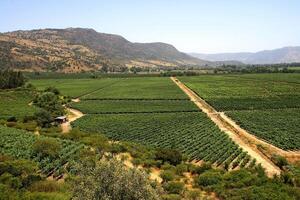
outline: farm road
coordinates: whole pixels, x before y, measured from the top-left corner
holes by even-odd
[[[246,131],[242,129],[235,124],[233,126],[232,121],[228,120],[224,113],[219,113],[194,92],[176,78],[171,76],[171,79],[179,88],[185,92],[196,105],[199,108],[219,127],[219,129],[223,131],[237,144],[253,158],[257,159],[257,163],[260,163],[265,170],[268,176],[272,177],[273,175],[277,175],[281,172],[279,168],[266,156],[259,151],[256,147],[256,145],[251,144],[248,138],[243,138]]]

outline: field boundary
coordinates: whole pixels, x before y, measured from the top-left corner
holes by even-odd
[[[253,141],[244,134],[246,131],[237,126],[233,125],[231,121],[227,118],[224,113],[219,113],[211,106],[207,103],[193,91],[174,77],[171,77],[171,79],[180,89],[184,91],[197,106],[219,127],[219,129],[226,133],[229,137],[245,151],[252,157],[256,159],[258,163],[262,165],[265,169],[268,176],[279,175],[281,171],[267,156],[257,149],[256,140],[254,144]]]
[[[88,113],[84,113],[87,115],[99,115],[116,114],[153,114],[158,113],[156,114],[163,113],[183,113],[202,112],[199,110],[177,110],[173,111],[147,111],[143,112],[143,111],[140,112],[136,111],[138,112],[132,111],[134,112],[127,111],[129,112],[100,112]],[[72,108],[74,111],[74,109],[79,110],[79,109],[73,107],[69,107]]]

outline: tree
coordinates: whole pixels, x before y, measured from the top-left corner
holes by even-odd
[[[63,115],[65,111],[61,101],[60,101],[59,97],[52,92],[44,92],[36,97],[34,100],[34,105],[35,105],[51,113],[52,117]]]
[[[97,162],[95,167],[85,167],[81,165],[78,168],[78,173],[79,177],[74,181],[73,186],[73,199],[76,200],[132,200],[158,200],[159,198],[157,193],[155,189],[150,185],[149,181],[144,173],[137,169],[129,169],[124,166],[121,162],[114,159],[110,160],[103,160],[103,159]]]
[[[10,70],[6,70],[4,71],[0,71],[0,89],[8,89],[20,87],[24,85],[26,80],[21,72],[15,72]]]
[[[38,111],[34,114],[34,118],[36,119],[37,123],[40,127],[50,127],[50,126],[53,121],[53,116],[52,118],[51,113],[43,109],[42,109]]]

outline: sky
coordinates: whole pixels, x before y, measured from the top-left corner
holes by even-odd
[[[181,51],[186,52],[211,53],[228,52],[243,52],[248,51],[253,52],[268,49],[279,48],[285,46],[300,46],[300,0],[295,0],[0,0],[0,32],[46,28],[64,28],[73,27],[92,28],[99,32],[118,34],[133,42],[163,42],[172,44]]]

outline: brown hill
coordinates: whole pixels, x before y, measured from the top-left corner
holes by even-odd
[[[66,29],[45,29],[26,31],[17,31],[0,34],[0,68],[10,68],[27,71],[49,71],[72,72],[98,70],[105,66],[114,69],[125,67],[156,67],[195,66],[203,66],[211,63],[210,62],[201,60],[180,52],[176,48],[171,45],[163,43],[133,43],[120,36],[111,34],[99,33],[92,29],[74,28]]]

